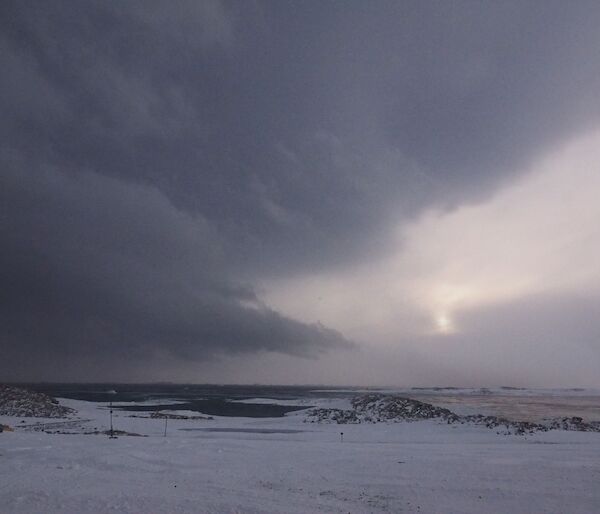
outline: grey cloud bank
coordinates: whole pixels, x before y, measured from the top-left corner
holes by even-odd
[[[312,357],[322,350],[352,346],[339,333],[321,326],[301,323],[280,315],[260,302],[250,286],[232,280],[221,266],[221,250],[218,238],[202,218],[177,211],[154,187],[124,184],[118,180],[87,172],[72,176],[53,170],[24,171],[21,167],[18,172],[5,171],[1,199],[3,210],[20,213],[18,226],[3,225],[1,316],[6,346],[3,352],[3,367],[9,376],[33,374],[38,377],[75,376],[73,368],[86,369],[99,379],[98,364],[104,372],[115,362],[116,370],[128,361],[137,366],[166,354],[176,359],[202,361],[221,353],[273,351]]]
[[[388,353],[376,340],[383,329],[357,309],[352,315],[361,332],[335,318],[308,316],[264,291],[264,284],[288,284],[284,295],[314,304],[330,302],[337,292],[325,288],[306,298],[301,284],[312,277],[372,266],[398,251],[396,232],[429,210],[450,211],[488,199],[527,172],[529,164],[559,145],[599,124],[600,61],[598,57],[600,10],[594,2],[497,3],[437,2],[211,2],[3,2],[0,11],[0,198],[2,354],[0,376],[12,379],[201,379],[265,381],[350,382],[375,383]],[[444,371],[427,348],[409,337],[417,310],[404,308],[381,345],[397,344],[397,381],[465,381],[465,370],[485,363],[483,352]],[[594,316],[566,301],[565,334],[572,328],[570,343],[556,343],[555,359],[543,366],[548,370],[574,346],[586,350],[556,380],[562,382],[599,355]],[[486,328],[450,335],[457,348],[483,338],[490,349],[502,347],[505,317],[486,304]],[[539,309],[526,326],[529,348],[543,352],[550,329]],[[494,377],[524,383],[526,377],[509,358]],[[338,298],[346,312],[365,291],[355,289]],[[385,297],[394,277],[384,278],[376,298]],[[553,381],[550,373],[540,372],[535,382]],[[362,351],[349,350],[357,333]],[[390,308],[364,297],[364,303]],[[281,369],[269,370],[273,358]],[[596,290],[578,292],[592,298]]]

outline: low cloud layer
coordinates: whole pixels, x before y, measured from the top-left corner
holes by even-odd
[[[166,356],[173,360],[207,361],[219,354],[246,353],[270,351],[313,357],[323,351],[352,346],[341,334],[316,324],[304,324],[281,315],[259,301],[250,285],[235,280],[223,266],[223,250],[219,237],[203,218],[178,211],[156,188],[127,183],[91,172],[80,172],[73,175],[54,169],[28,169],[28,162],[5,162],[1,191],[3,252],[0,264],[2,285],[0,318],[5,329],[2,371],[9,376],[80,376],[73,368],[82,367],[99,380],[103,376],[93,371],[98,365],[107,374],[112,369],[121,370],[124,361],[136,367]]]

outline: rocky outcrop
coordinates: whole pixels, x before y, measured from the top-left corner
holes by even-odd
[[[362,418],[366,421],[384,421],[400,419],[407,421],[414,421],[428,419],[439,419],[447,421],[456,421],[459,417],[450,410],[432,405],[424,402],[394,395],[369,394],[356,397],[351,402],[353,408],[358,414]]]
[[[359,418],[357,412],[353,410],[345,410],[334,408],[316,408],[308,411],[304,422],[317,423],[355,424],[365,422],[372,422],[374,421]]]
[[[459,416],[456,422],[463,424],[481,425],[491,429],[495,429],[497,433],[507,435],[521,435],[532,434],[539,431],[547,431],[548,427],[544,425],[536,423],[524,421],[513,421],[505,418],[494,416],[486,416],[478,414],[476,415]]]
[[[74,409],[66,407],[60,405],[57,400],[45,394],[7,385],[0,385],[0,415],[8,416],[23,417],[63,418],[75,412]]]
[[[596,432],[600,432],[600,421],[585,422],[581,417],[566,417],[564,418],[549,420],[548,426],[550,429],[554,429],[576,431]]]
[[[390,422],[410,422],[422,420],[433,419],[450,424],[458,423],[484,426],[501,434],[525,435],[541,431],[545,431],[558,429],[565,430],[600,432],[600,422],[585,422],[582,418],[576,417],[550,420],[542,424],[523,421],[514,421],[495,416],[473,415],[461,416],[447,409],[416,400],[396,395],[374,394],[356,396],[351,402],[352,409],[315,408],[308,411],[304,422],[317,423],[329,423],[348,424]]]
[[[359,423],[366,423],[412,421],[431,419],[438,419],[443,421],[452,422],[458,421],[459,416],[447,409],[401,396],[377,394],[370,394],[354,397],[351,402],[352,410],[318,408],[309,410],[307,414],[307,422]]]

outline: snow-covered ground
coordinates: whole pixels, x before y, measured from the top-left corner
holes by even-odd
[[[234,418],[216,417],[212,420],[168,420],[164,438],[165,420],[133,417],[150,413],[114,411],[114,429],[141,434],[148,437],[121,436],[114,440],[102,435],[85,435],[81,432],[108,429],[109,416],[105,404],[61,399],[61,403],[79,410],[67,425],[56,425],[70,420],[0,417],[0,423],[23,428],[0,434],[0,513],[166,513],[189,512],[213,513],[410,512],[433,513],[600,513],[600,433],[554,431],[527,436],[505,436],[480,426],[441,424],[435,421],[349,425],[303,423],[304,412],[296,411],[283,418]],[[73,434],[47,434],[39,428]],[[318,406],[331,407],[331,400]],[[44,421],[55,425],[39,427]]]

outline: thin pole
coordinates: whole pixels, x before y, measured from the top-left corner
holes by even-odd
[[[167,433],[167,427],[168,417],[165,416],[165,420],[164,433],[164,437],[166,437]]]
[[[114,439],[118,438],[114,435],[113,418],[113,403],[112,398],[116,393],[116,391],[112,390],[107,392],[110,394],[109,400],[110,420],[110,426],[109,437],[110,439]]]

